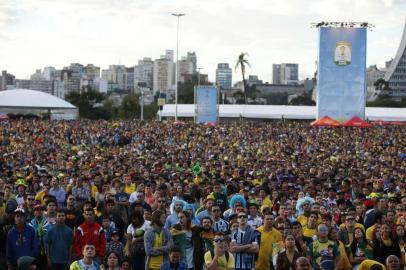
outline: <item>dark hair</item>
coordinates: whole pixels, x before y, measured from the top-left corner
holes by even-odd
[[[61,208],[58,208],[56,212],[58,213],[62,213],[66,215],[66,213],[65,209]]]
[[[208,216],[204,216],[201,220],[201,223],[202,225],[204,220],[208,220],[212,223],[213,223],[212,219]]]
[[[181,210],[178,214],[178,215],[182,213],[183,214],[184,214],[187,220],[186,227],[189,231],[191,229],[192,221],[191,216],[188,212],[182,211]]]
[[[151,225],[156,225],[158,224],[161,217],[161,216],[165,214],[163,211],[159,210],[155,210],[152,214],[151,221]]]
[[[52,198],[50,198],[50,199],[46,201],[46,206],[47,206],[51,203],[53,203],[57,206],[58,205],[56,200]]]
[[[292,228],[294,226],[298,226],[298,225],[302,227],[301,223],[299,221],[295,221],[291,224]]]
[[[108,270],[108,263],[107,265],[108,259],[108,258],[111,254],[115,254],[115,255],[117,258],[118,259],[117,264],[119,267],[121,264],[121,259],[119,254],[115,251],[114,251],[110,250],[112,251],[107,252],[105,256],[104,257],[103,264],[106,270],[107,268]]]
[[[139,226],[142,226],[144,224],[144,220],[143,213],[139,211],[136,210],[132,212],[130,216],[130,221],[131,225],[132,223],[133,218],[137,218],[138,219],[140,223]]]
[[[358,240],[355,236],[355,233],[353,239],[353,240],[350,246],[350,248],[352,252],[352,254],[356,254],[356,249],[357,251],[359,241]],[[366,235],[365,231],[361,228],[354,228],[354,233],[356,229],[361,230],[363,236],[362,237],[364,243],[367,244]]]
[[[169,251],[169,253],[171,253],[176,252],[181,253],[181,249],[180,248],[176,246],[172,246]]]
[[[113,199],[108,199],[107,201],[106,199],[105,205],[109,204],[113,204],[114,206],[115,202]]]

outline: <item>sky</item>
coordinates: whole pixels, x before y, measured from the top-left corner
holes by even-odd
[[[229,63],[233,68],[233,82],[241,80],[240,71],[234,69],[236,59],[241,52],[247,53],[251,67],[247,69],[247,74],[256,74],[265,82],[271,82],[272,63],[299,63],[299,79],[311,77],[316,69],[318,42],[318,30],[311,27],[311,23],[323,21],[367,21],[375,26],[367,35],[367,65],[376,64],[380,67],[384,66],[385,62],[394,57],[399,45],[406,18],[406,0],[221,0],[0,0],[0,70],[6,70],[21,79],[27,78],[37,70],[47,66],[53,66],[59,69],[72,63],[92,63],[106,70],[110,64],[122,64],[129,67],[137,64],[138,60],[144,57],[158,58],[168,49],[176,50],[176,18],[170,13],[186,13],[180,20],[179,37],[179,56],[185,55],[187,51],[195,51],[197,55],[198,67],[202,68],[201,72],[209,75],[209,80],[214,82],[217,63]]]

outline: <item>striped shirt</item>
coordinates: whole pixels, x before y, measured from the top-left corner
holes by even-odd
[[[255,254],[251,253],[248,253],[243,252],[239,253],[235,253],[233,254],[235,259],[235,268],[236,270],[243,269],[243,270],[250,269],[254,269],[255,267]],[[244,236],[247,232],[248,231],[241,231],[239,227],[232,235],[232,241],[239,245],[255,244],[258,245],[258,237],[259,237],[257,233],[252,231],[251,227],[247,226],[246,230],[250,230],[252,232],[248,232],[252,235],[247,241]]]
[[[226,221],[220,218],[219,221],[214,221],[213,226],[213,227],[214,232],[219,232],[224,233],[228,231],[229,227],[229,223]]]

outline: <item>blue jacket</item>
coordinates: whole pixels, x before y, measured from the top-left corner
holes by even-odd
[[[7,238],[7,251],[6,255],[7,259],[7,263],[17,267],[17,261],[19,257],[25,256],[38,257],[38,242],[37,238],[36,233],[33,227],[27,224],[26,223],[24,229],[20,234],[16,229],[14,225],[9,232]]]

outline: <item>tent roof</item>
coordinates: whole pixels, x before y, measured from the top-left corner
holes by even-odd
[[[340,122],[337,121],[328,116],[326,116],[318,120],[312,122],[311,125],[312,126],[328,126],[337,127],[341,126]]]
[[[267,119],[299,119],[312,120],[316,119],[316,113],[317,111],[316,106],[294,106],[272,105],[227,105],[219,104],[219,118],[237,118],[242,117],[246,118]],[[367,107],[365,112],[366,118],[371,121],[377,120],[392,121],[406,121],[406,108],[389,108]],[[178,104],[178,117],[194,117],[195,111],[195,104]],[[160,112],[162,117],[175,117],[175,104],[166,104]]]
[[[372,127],[372,125],[367,122],[356,116],[352,118],[345,123],[344,122],[343,126],[350,127]]]
[[[76,109],[76,107],[68,102],[55,96],[39,91],[23,89],[14,89],[10,90],[0,91],[0,108],[20,108],[43,109]]]

